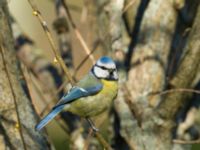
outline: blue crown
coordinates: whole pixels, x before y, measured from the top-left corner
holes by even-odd
[[[100,58],[99,61],[106,64],[113,63],[115,62],[111,59],[111,58],[107,56],[104,56]]]
[[[116,67],[115,63],[111,58],[107,56],[104,56],[102,57],[98,60],[96,64],[97,66],[101,66],[105,67],[109,69],[115,69]]]

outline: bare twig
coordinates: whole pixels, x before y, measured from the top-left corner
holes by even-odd
[[[87,60],[89,57],[89,55],[85,56],[85,57],[79,64],[75,69],[75,70],[72,77],[73,77],[74,80],[77,80],[75,79],[77,74],[77,73],[83,65]],[[97,48],[100,43],[100,41],[96,41],[98,42],[95,42],[93,49],[90,53],[90,54],[94,53],[97,49]],[[57,95],[65,86],[66,86],[68,82],[66,80],[58,89],[56,92]]]
[[[69,80],[73,87],[74,84],[74,81],[68,70],[68,68],[66,67],[64,62],[60,56],[53,41],[51,34],[46,23],[41,15],[41,14],[35,5],[33,5],[32,0],[28,0],[28,1],[31,6],[33,10],[33,14],[38,18],[46,34],[51,45],[55,56],[62,68],[67,76]],[[85,43],[80,33],[76,27],[76,25],[74,23],[70,13],[66,4],[65,1],[62,0],[63,4],[64,7],[69,18],[71,24],[76,34],[78,39],[79,39],[87,54],[87,55],[91,56],[89,58],[91,59],[93,64],[95,64],[95,60],[93,55],[90,55],[90,51],[86,44]],[[112,148],[109,145],[101,135],[100,133],[96,132],[96,134],[95,134],[97,138],[100,142],[105,148],[110,150]]]
[[[89,134],[88,134],[86,139],[84,143],[84,147],[83,150],[87,150],[89,145],[89,142],[93,132],[93,131],[90,127],[89,132]]]
[[[30,75],[28,76],[29,73],[28,70],[22,62],[20,66],[21,67],[22,73],[23,76],[26,82],[26,83],[28,90],[31,100],[31,102],[35,110],[37,115],[39,115],[39,111],[38,108],[37,108],[35,103],[33,102],[35,102],[33,97],[30,91],[31,91],[31,85],[29,81],[31,80]]]
[[[178,92],[186,92],[200,94],[200,90],[188,89],[180,88],[176,88],[178,89],[171,89],[160,92],[158,92],[150,94],[151,95],[164,95],[169,93]]]
[[[124,9],[123,7],[122,13],[125,13],[137,0],[132,0],[125,6],[124,5]]]
[[[68,6],[65,1],[66,0],[62,0],[63,6],[65,9],[70,23],[77,37],[80,42],[86,53],[89,57],[94,65],[95,63],[95,59],[93,55],[91,53],[87,45],[82,36],[80,32],[76,26],[73,20],[69,10]]]
[[[68,80],[65,80],[59,87],[56,92],[56,95],[58,95],[64,88],[68,83]]]
[[[29,78],[38,95],[41,97],[42,101],[43,102],[44,102],[46,106],[45,107],[41,112],[41,113],[38,114],[40,117],[44,115],[43,114],[47,111],[50,111],[51,109],[50,104],[53,102],[51,101],[55,102],[55,98],[51,100],[49,101],[51,102],[47,102],[45,98],[37,85],[36,85],[31,76],[31,74],[27,69],[27,72],[29,76]],[[64,126],[65,125],[63,125],[58,121],[57,120],[58,125],[67,133],[65,134],[69,136],[68,133],[68,132]]]
[[[68,4],[70,10],[76,11],[77,13],[81,13],[82,8],[74,4]]]
[[[67,14],[72,27],[73,27],[74,31],[75,32],[77,37],[82,45],[87,55],[81,62],[76,69],[74,75],[76,75],[76,74],[80,68],[81,68],[85,61],[89,58],[92,60],[93,64],[95,63],[95,60],[92,54],[95,50],[96,48],[91,51],[89,49],[86,43],[83,39],[81,33],[80,35],[80,31],[77,28],[71,16],[70,12],[68,8],[68,6],[64,0],[62,0],[64,8],[65,8]],[[123,9],[122,14],[126,12],[136,1],[137,0],[133,0],[129,2]],[[110,34],[106,34],[103,39],[104,39]]]
[[[106,150],[112,150],[112,148],[110,146],[105,140],[99,132],[95,132],[95,135],[100,143],[103,145]]]
[[[200,139],[189,141],[182,140],[176,139],[175,140],[174,138],[173,143],[178,144],[199,144],[200,143]]]
[[[37,9],[36,5],[33,4],[32,0],[28,0],[28,1],[31,6],[33,10],[33,14],[37,17],[40,22],[40,24],[41,24],[48,39],[50,43],[55,56],[61,66],[67,77],[72,86],[75,84],[75,83],[70,73],[68,68],[66,66],[63,60],[59,54],[58,49],[56,47],[51,34],[46,22],[45,21],[42,16],[38,9]]]
[[[2,59],[3,59],[3,63],[5,67],[5,71],[9,82],[9,87],[10,85],[11,92],[13,96],[14,103],[17,117],[17,123],[16,125],[19,130],[20,135],[22,142],[22,143],[24,150],[27,150],[25,140],[23,136],[22,125],[20,118],[20,116],[18,108],[17,100],[16,95],[13,88],[11,78],[10,73],[8,69],[7,64],[4,53],[4,48],[2,44],[0,47]]]
[[[93,55],[92,55],[96,49],[97,46],[95,46],[95,47],[91,52],[88,48],[79,31],[76,26],[72,18],[66,3],[65,2],[64,0],[63,3],[63,4],[66,10],[66,12],[70,21],[72,27],[74,28],[75,32],[77,35],[77,37],[80,41],[82,45],[85,50],[87,55],[81,62],[75,70],[74,75],[75,77],[77,73],[80,68],[81,68],[88,58],[89,58],[93,61],[93,58],[90,57],[93,57]],[[122,13],[123,15],[136,1],[137,0],[133,0],[131,1],[123,8]],[[109,33],[105,34],[107,35],[104,35],[103,39],[107,38],[108,35],[109,37]],[[81,36],[80,38],[82,39],[79,39],[79,36],[78,35],[79,35]],[[98,42],[96,45],[97,45],[100,43]],[[77,33],[76,32],[79,32]]]
[[[46,106],[44,110],[43,108],[43,110],[40,114],[39,112],[39,116],[42,116],[45,111],[47,110],[51,110],[50,105],[48,105],[52,103],[53,100],[55,103],[55,97],[52,101],[51,99],[50,102],[47,102],[43,94],[40,90],[36,83],[34,82],[30,71],[27,70],[28,76],[29,74],[30,84],[31,82],[38,95],[42,100],[42,101]]]
[[[89,55],[87,55],[79,64],[75,69],[73,76],[74,77],[76,77],[77,73],[79,70],[87,60],[89,57]],[[96,51],[98,46],[100,43],[100,41],[96,41],[92,50],[90,53],[91,54],[92,54]]]

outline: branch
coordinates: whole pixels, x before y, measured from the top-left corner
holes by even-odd
[[[122,13],[125,13],[131,6],[135,4],[136,0],[132,0],[126,5],[125,5],[122,11]]]
[[[179,92],[184,92],[193,93],[200,94],[200,90],[188,89],[179,88],[177,89],[173,89],[165,90],[161,92],[159,92],[153,93],[149,95],[149,96],[153,95],[151,96],[156,95],[165,95],[170,93]]]
[[[95,59],[93,55],[91,53],[87,45],[79,31],[76,26],[73,20],[69,10],[68,6],[65,1],[66,0],[62,0],[63,6],[64,7],[68,17],[70,23],[77,37],[86,53],[89,57],[91,60],[94,66],[95,62]]]
[[[178,144],[199,144],[200,143],[200,139],[196,140],[188,141],[175,139],[174,138],[173,143]]]
[[[88,59],[90,55],[86,55],[88,56],[85,56],[75,69],[73,76],[75,78],[77,74],[80,69]],[[98,46],[100,43],[100,41],[98,41],[94,43],[94,46],[91,52],[89,53],[92,54],[96,51]]]
[[[6,130],[6,135],[12,143],[14,145],[19,149],[25,149],[21,139],[20,133],[19,133],[22,128],[24,138],[27,149],[30,147],[33,149],[50,149],[50,144],[46,140],[46,138],[39,133],[34,131],[34,126],[37,120],[37,116],[34,110],[30,101],[26,96],[20,84],[20,78],[22,77],[22,73],[17,63],[16,54],[14,48],[13,37],[11,33],[11,28],[9,18],[9,13],[7,5],[3,6],[0,5],[0,27],[1,25],[0,32],[0,48],[3,48],[3,52],[4,62],[6,62],[6,66],[4,65],[2,57],[0,53],[0,62],[1,60],[0,67],[0,83],[0,88],[3,88],[3,92],[0,93],[0,99],[1,103],[0,107],[1,113],[6,119],[11,120],[16,122],[15,126],[12,125],[2,120],[1,121]],[[24,131],[23,126],[25,126],[28,130],[28,132]],[[18,112],[16,112],[16,103]],[[16,113],[20,113],[18,117]],[[9,86],[11,82],[12,86]],[[10,78],[10,82],[9,79],[7,79]],[[0,52],[1,54],[1,49]],[[9,73],[9,78],[8,76]]]
[[[193,81],[198,71],[198,68],[200,64],[200,14],[200,5],[192,28],[188,40],[189,38],[188,43],[186,47],[186,52],[174,77],[171,81],[170,84],[172,85],[173,89],[178,89],[191,88],[192,84]],[[168,119],[172,119],[175,115],[178,109],[182,106],[187,102],[187,99],[185,98],[185,94],[178,92],[171,92],[166,95],[165,99],[161,103],[158,110],[159,114],[163,117]]]
[[[24,150],[27,150],[25,141],[22,130],[22,124],[20,118],[18,106],[16,98],[16,94],[13,88],[11,79],[10,74],[8,70],[7,63],[5,59],[4,48],[2,44],[0,46],[1,55],[3,60],[3,62],[5,69],[6,75],[8,79],[9,84],[11,91],[12,97],[13,95],[14,104],[16,112],[17,118],[17,122],[16,126],[18,130],[19,129],[20,136],[22,141],[23,147]]]
[[[38,18],[45,32],[50,43],[52,47],[52,49],[56,58],[64,71],[68,78],[72,86],[75,84],[73,79],[69,72],[67,67],[66,67],[64,62],[60,56],[54,42],[51,34],[46,23],[43,18],[41,14],[35,5],[33,5],[32,0],[28,0],[28,1],[31,6],[33,10],[33,14]],[[89,49],[85,43],[80,33],[77,29],[72,19],[71,15],[65,2],[64,0],[63,3],[64,7],[66,10],[66,12],[69,18],[71,24],[74,29],[78,39],[79,39],[93,63],[94,64],[95,62],[95,60],[92,54],[91,56],[90,53]],[[97,138],[103,146],[107,149],[111,149],[109,145],[101,135],[100,133],[96,132],[95,134]]]
[[[167,68],[169,51],[170,51],[171,40],[173,36],[177,14],[174,10],[170,1],[165,1],[165,3],[161,0],[154,0],[152,1],[141,1],[144,3],[140,5],[147,9],[140,12],[143,12],[142,21],[141,18],[137,21],[140,26],[140,30],[136,29],[133,32],[133,36],[137,36],[135,40],[134,39],[132,45],[130,45],[130,50],[128,54],[130,59],[130,69],[128,73],[128,79],[127,86],[130,91],[132,99],[136,104],[137,102],[141,111],[147,106],[156,107],[159,102],[160,102],[161,98],[159,95],[151,98],[147,97],[149,93],[162,90],[166,86],[165,77],[165,68]],[[135,45],[136,43],[137,40],[137,45]],[[127,65],[129,64],[127,61]]]
[[[36,5],[33,4],[32,0],[28,0],[28,1],[31,6],[33,10],[33,14],[37,17],[41,24],[48,39],[50,43],[55,56],[61,66],[67,77],[72,86],[75,84],[75,83],[70,73],[68,68],[66,66],[63,60],[59,54],[58,49],[57,49],[52,37],[52,36],[48,27],[41,14],[36,6]]]

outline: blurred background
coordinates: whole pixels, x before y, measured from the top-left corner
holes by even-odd
[[[194,34],[199,31],[192,30],[195,18],[200,11],[199,0],[182,0],[173,2],[169,1],[153,0],[114,0],[107,1],[105,0],[100,1],[80,0],[66,0],[70,12],[73,20],[76,26],[76,30],[71,26],[71,22],[65,8],[62,0],[37,0],[32,1],[40,12],[48,27],[58,50],[75,81],[80,80],[89,70],[95,61],[100,57],[104,55],[111,56],[116,62],[120,76],[118,97],[111,111],[103,113],[100,117],[93,118],[96,125],[101,129],[101,133],[105,139],[113,149],[120,150],[125,150],[136,149],[133,147],[140,147],[144,141],[142,134],[147,135],[147,140],[160,139],[163,130],[159,130],[161,133],[153,132],[149,132],[148,124],[143,118],[151,118],[149,109],[154,111],[163,98],[162,96],[158,95],[150,97],[152,93],[157,93],[166,90],[176,89],[176,84],[172,86],[171,81],[176,75],[183,59],[189,51],[187,45],[196,45],[190,42],[190,33]],[[11,24],[14,40],[14,44],[19,64],[17,64],[22,70],[23,76],[20,80],[21,85],[26,95],[31,101],[38,116],[42,118],[71,87],[67,78],[54,55],[51,45],[45,32],[45,27],[39,22],[27,0],[8,0]],[[85,120],[72,114],[63,112],[63,113],[47,125],[46,130],[42,134],[47,134],[47,138],[56,150],[80,149],[89,150],[104,149],[98,140],[93,135]],[[200,137],[199,132],[200,129],[197,114],[200,114],[199,109],[199,94],[183,94],[187,95],[183,99],[191,100],[184,104],[179,111],[178,107],[174,118],[176,125],[169,132],[170,141],[174,150],[198,150],[200,146],[198,141]],[[199,90],[200,76],[198,72],[192,79],[191,84],[187,88]],[[187,144],[181,144],[171,143],[175,139],[183,141]],[[189,145],[187,141],[197,140],[197,144]],[[88,57],[87,47],[92,54]],[[145,130],[141,130],[141,121]],[[154,129],[157,128],[157,123]]]

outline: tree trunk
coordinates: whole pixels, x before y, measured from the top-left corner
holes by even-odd
[[[172,129],[174,126],[175,115],[181,106],[186,103],[186,99],[184,99],[184,94],[177,92],[175,92],[164,97],[158,94],[156,95],[150,95],[162,91],[166,88],[166,69],[168,65],[168,56],[170,51],[171,41],[175,28],[177,16],[177,7],[183,6],[183,4],[179,4],[169,1],[151,0],[145,12],[139,32],[137,44],[132,55],[131,66],[129,73],[127,86],[130,93],[130,98],[131,104],[130,109],[135,109],[135,111],[139,111],[135,117],[138,122],[133,121],[126,124],[127,120],[124,116],[120,116],[121,122],[121,132],[124,138],[128,141],[132,141],[131,143],[133,148],[141,150],[146,149],[150,150],[181,149],[190,149],[191,146],[177,147],[173,147],[172,136]],[[192,82],[195,78],[199,64],[200,53],[199,44],[199,13],[197,13],[196,19],[189,36],[186,48],[186,53],[181,62],[177,72],[171,82],[172,87],[177,88],[191,88]]]
[[[38,120],[36,114],[34,110],[31,102],[25,95],[19,82],[22,77],[21,71],[17,65],[16,53],[15,53],[9,20],[9,14],[7,6],[7,2],[4,0],[0,2],[0,145],[1,145],[0,149],[36,149],[34,150],[43,149],[50,149],[47,140],[37,132],[33,129]]]
[[[139,115],[137,119],[142,123],[140,128],[135,122],[132,133],[128,132],[123,136],[126,136],[134,142],[135,149],[139,149],[158,150],[171,149],[171,134],[169,131],[170,125],[166,124],[165,128],[166,132],[162,132],[158,127],[163,121],[162,119],[156,117],[154,113],[153,108],[157,106],[161,99],[159,95],[154,96],[150,96],[150,94],[155,92],[162,91],[165,87],[166,83],[165,72],[168,62],[167,60],[170,49],[170,45],[173,34],[175,27],[176,22],[177,12],[173,6],[172,2],[168,0],[167,1],[157,0],[151,0],[148,5],[143,17],[138,37],[137,38],[137,44],[134,50],[131,61],[131,67],[128,76],[128,80],[127,87],[130,92],[131,100],[132,105],[134,105],[138,108],[137,110]],[[126,128],[128,127],[122,126],[122,133]],[[122,123],[124,118],[121,118]]]

